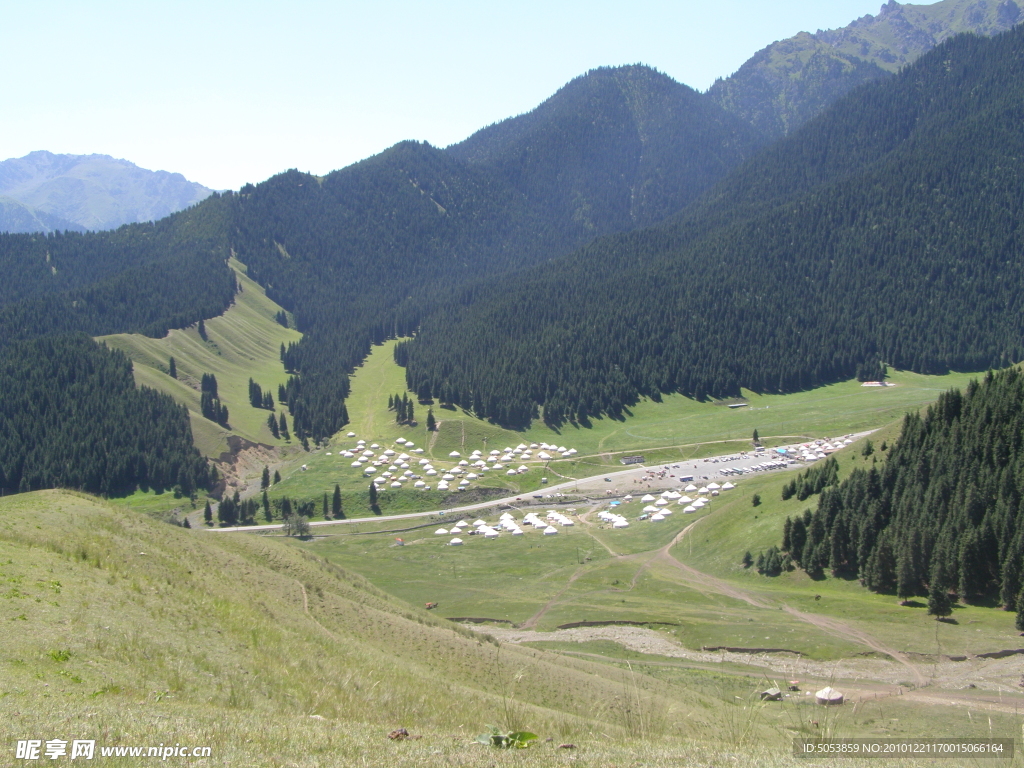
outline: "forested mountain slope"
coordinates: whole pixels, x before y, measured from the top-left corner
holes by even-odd
[[[79,332],[95,335],[132,332],[156,336],[222,312],[231,302],[236,282],[225,261],[233,251],[272,298],[292,312],[305,337],[282,354],[287,368],[296,374],[287,391],[296,439],[327,437],[346,423],[347,373],[363,360],[373,342],[416,327],[417,316],[397,320],[394,310],[411,295],[426,301],[442,287],[515,271],[570,252],[595,236],[630,228],[682,206],[756,150],[756,133],[684,86],[641,66],[593,71],[570,84],[535,113],[510,121],[447,151],[406,141],[379,155],[321,178],[291,171],[234,194],[214,195],[191,208],[151,224],[133,224],[111,232],[0,236],[0,331],[5,341]]]
[[[288,368],[301,373],[305,390],[322,403],[337,397],[332,382],[363,360],[373,342],[415,329],[419,315],[396,317],[392,311],[409,296],[416,295],[428,306],[440,288],[511,272],[568,253],[596,235],[621,230],[681,206],[754,151],[757,141],[751,130],[712,107],[696,107],[700,100],[694,92],[642,66],[593,71],[573,82],[534,113],[495,126],[446,151],[415,142],[403,142],[381,154],[321,178],[290,171],[232,196],[233,246],[252,277],[265,286],[269,296],[294,313],[305,338],[285,354]],[[294,427],[315,438],[329,435],[342,425],[314,415],[327,409],[310,409],[312,421]],[[656,200],[643,201],[654,189]]]
[[[650,68],[639,66],[596,69],[570,82],[532,112],[491,125],[445,151],[454,157],[497,171],[530,200],[544,201],[545,208],[573,226],[575,237],[585,237],[656,222],[684,206],[749,155],[763,140],[758,132],[699,93]]]
[[[1005,31],[1024,18],[1024,14],[1013,0],[945,0],[927,5],[901,4],[891,0],[875,15],[867,15],[840,29],[801,33],[770,45],[758,52],[730,77],[715,82],[707,94],[716,104],[748,121],[766,135],[778,137],[796,129],[838,98],[865,82],[886,77],[953,35],[964,32],[991,35]]]
[[[207,198],[213,191],[200,184],[186,180],[181,174],[143,169],[128,161],[98,154],[86,155],[55,154],[47,151],[36,151],[20,158],[12,158],[0,162],[0,196],[7,196],[54,218],[38,217],[45,228],[16,220],[0,220],[0,231],[19,232],[51,231],[60,228],[60,221],[72,222],[72,228],[95,230],[114,229],[124,224],[158,220]]]
[[[879,360],[921,372],[982,369],[1024,359],[1022,299],[1021,184],[1024,179],[1024,137],[1018,128],[1024,109],[1024,32],[1019,28],[991,40],[967,35],[948,41],[893,78],[856,91],[801,130],[738,169],[700,203],[662,226],[598,240],[574,255],[515,277],[469,288],[423,322],[418,338],[396,349],[412,389],[473,408],[477,415],[521,425],[542,405],[545,419],[555,423],[599,413],[618,415],[639,396],[676,390],[697,397],[735,395],[742,385],[760,391],[793,390],[853,376],[858,367]]]
[[[839,486],[823,489],[816,511],[787,523],[783,547],[806,572],[818,577],[826,568],[838,575],[856,575],[873,591],[896,592],[904,599],[934,590],[952,591],[966,601],[996,598],[1008,611],[1019,607],[1024,570],[1024,518],[1021,511],[1024,483],[1024,376],[1014,367],[971,384],[965,391],[951,390],[923,415],[907,415],[899,438],[881,467],[856,471]]]

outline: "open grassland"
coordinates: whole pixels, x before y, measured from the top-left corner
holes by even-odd
[[[5,751],[18,738],[98,738],[107,743],[211,743],[246,764],[354,763],[381,750],[386,732],[401,725],[428,736],[448,756],[466,749],[465,736],[477,734],[487,722],[530,727],[557,740],[592,741],[599,730],[620,741],[634,735],[623,730],[623,674],[605,665],[569,660],[539,651],[503,646],[387,596],[358,576],[279,542],[248,536],[217,537],[157,523],[89,498],[61,492],[40,492],[0,500],[0,563],[5,599],[0,606],[0,695],[11,713],[2,726]],[[675,713],[656,735],[661,739],[679,739],[711,725],[715,701],[644,676],[630,682],[630,691],[644,707]],[[419,750],[396,744],[392,756],[419,757]],[[296,735],[275,744],[273,736],[295,728]]]
[[[529,463],[530,471],[509,478],[503,471],[489,473],[473,485],[499,489],[503,495],[534,494],[545,488],[544,477],[552,484],[623,468],[619,460],[625,454],[642,453],[650,464],[698,458],[747,448],[755,428],[767,446],[881,427],[935,400],[942,391],[965,384],[972,375],[923,376],[905,372],[892,372],[890,388],[864,388],[856,380],[791,395],[759,395],[745,392],[749,406],[732,410],[722,403],[702,403],[677,395],[664,396],[662,403],[643,401],[630,410],[633,416],[622,422],[597,418],[589,428],[566,426],[556,432],[538,421],[529,431],[513,432],[477,419],[463,411],[432,407],[439,426],[434,433],[425,429],[427,406],[416,404],[417,426],[399,425],[387,407],[388,396],[405,393],[404,370],[393,362],[393,341],[376,347],[352,378],[352,394],[347,402],[351,423],[320,450],[291,457],[282,471],[283,482],[273,489],[270,496],[288,495],[293,498],[319,499],[340,485],[348,516],[370,515],[367,494],[368,479],[337,452],[354,446],[357,439],[402,450],[394,441],[399,437],[413,441],[438,468],[453,466],[448,454],[455,450],[465,456],[474,450],[484,451],[533,443],[554,443],[579,450],[578,457],[550,461],[545,469],[541,463]],[[385,515],[440,509],[463,503],[456,494],[386,488],[379,504]]]
[[[165,338],[155,339],[136,334],[120,334],[100,337],[96,340],[125,352],[133,361],[136,382],[167,393],[189,408],[196,445],[206,456],[215,457],[228,450],[227,436],[236,434],[250,441],[270,445],[285,444],[274,439],[266,423],[270,411],[252,408],[247,394],[250,377],[277,400],[277,387],[288,379],[280,360],[280,345],[297,341],[302,335],[279,324],[273,319],[281,307],[266,297],[264,289],[244,275],[244,266],[232,260],[241,289],[231,307],[222,315],[205,321],[207,340],[201,338],[196,327],[170,331]],[[200,416],[200,379],[205,372],[217,376],[220,399],[229,409],[229,430]],[[168,375],[169,357],[176,358],[177,379]]]
[[[394,598],[353,573],[285,543],[255,536],[216,536],[162,524],[83,495],[51,491],[0,499],[0,698],[5,706],[0,747],[11,764],[17,739],[97,739],[97,746],[176,744],[211,747],[211,759],[190,764],[322,766],[421,766],[682,765],[814,765],[789,756],[793,735],[921,734],[915,724],[952,717],[946,709],[888,699],[870,707],[826,712],[798,698],[773,708],[756,703],[752,695],[764,680],[704,670],[653,664],[664,660],[648,656],[617,658],[614,648],[581,646],[582,656],[498,643]],[[486,724],[535,730],[542,740],[528,750],[508,753],[471,743]],[[976,736],[1002,735],[1014,720],[1001,714],[970,719],[960,712],[947,733]],[[385,734],[401,726],[422,739],[391,743]],[[135,765],[137,758],[97,758],[99,765]],[[547,567],[559,569],[563,558],[552,551]]]
[[[795,474],[745,475],[734,489],[714,499],[703,518],[677,511],[662,523],[639,520],[644,504],[636,499],[615,509],[633,522],[628,529],[613,529],[594,515],[608,504],[575,508],[576,525],[549,537],[528,527],[523,537],[502,536],[495,540],[463,535],[463,547],[447,546],[451,536],[433,533],[443,520],[405,532],[394,532],[400,525],[382,523],[381,535],[353,535],[336,529],[308,546],[333,561],[360,572],[383,589],[415,603],[436,601],[443,616],[483,618],[545,630],[580,621],[625,621],[662,624],[686,647],[723,646],[787,648],[816,659],[833,659],[873,650],[861,641],[793,614],[788,608],[812,617],[841,619],[870,634],[886,638],[887,647],[913,654],[974,655],[1018,646],[1012,614],[987,606],[959,606],[954,613],[959,624],[938,624],[926,616],[923,599],[909,607],[899,606],[895,597],[868,592],[855,581],[828,577],[817,582],[798,570],[771,579],[741,565],[744,552],[757,553],[780,544],[783,520],[815,505],[818,497],[782,502],[781,489]],[[863,440],[835,454],[845,477],[855,466],[867,466],[884,455],[878,446],[896,437],[895,425],[873,436],[874,454],[863,457]],[[682,566],[689,566],[730,586],[735,593],[700,580]],[[693,528],[673,547],[669,546],[686,525]],[[759,507],[751,505],[754,493],[762,498]],[[494,524],[497,511],[482,516]]]

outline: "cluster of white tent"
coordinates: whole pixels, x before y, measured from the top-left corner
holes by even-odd
[[[609,511],[602,511],[597,514],[599,519],[606,523],[610,523],[612,527],[620,529],[629,527],[629,523],[626,518],[616,513]]]
[[[577,454],[576,449],[542,443],[521,444],[514,448],[507,447],[502,450],[492,450],[485,456],[481,450],[475,450],[464,459],[459,451],[452,451],[448,456],[454,466],[448,469],[434,467],[430,460],[412,454],[424,454],[424,448],[416,448],[413,441],[400,437],[395,440],[399,450],[374,443],[367,445],[366,440],[358,439],[354,447],[343,449],[338,455],[352,460],[351,467],[358,469],[378,487],[388,486],[396,489],[405,487],[407,483],[420,490],[431,490],[430,480],[440,475],[435,488],[440,491],[463,490],[485,473],[498,470],[509,476],[525,473],[530,470],[526,464],[513,465],[522,461],[547,461],[555,458],[552,453],[567,459]],[[348,432],[347,437],[354,438],[355,432]]]
[[[660,522],[673,512],[668,506],[674,502],[684,507],[683,513],[694,513],[708,504],[710,497],[719,495],[723,491],[727,491],[736,487],[733,483],[727,482],[723,485],[713,482],[703,487],[698,487],[692,484],[687,485],[684,489],[685,494],[694,493],[696,498],[673,491],[665,491],[658,497],[651,494],[644,495],[640,500],[649,506],[643,507],[642,512],[651,515],[650,519],[654,522]]]
[[[783,448],[775,449],[777,453],[799,455],[802,460],[809,462],[824,458],[836,451],[851,444],[853,440],[849,437],[844,438],[820,439],[813,442],[805,443],[797,447],[787,449]]]
[[[435,531],[435,535],[441,535],[462,534],[472,525],[474,535],[481,535],[489,539],[499,537],[502,531],[506,532],[514,536],[521,536],[525,534],[523,528],[530,527],[539,530],[545,535],[555,535],[559,532],[557,526],[570,527],[575,525],[574,521],[556,510],[548,510],[545,517],[541,518],[537,513],[531,512],[526,514],[521,524],[516,522],[515,517],[510,513],[506,512],[501,515],[498,522],[490,525],[481,519],[476,520],[471,524],[462,519],[449,529],[440,528]],[[463,544],[462,538],[454,538],[447,543],[454,546]]]

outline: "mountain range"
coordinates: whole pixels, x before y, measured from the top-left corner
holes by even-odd
[[[128,161],[98,154],[86,155],[55,154],[47,151],[34,151],[25,156],[0,162],[0,231],[21,232],[68,230],[74,231],[115,229],[124,224],[156,220],[201,201],[211,194],[212,190],[184,178],[181,174],[143,169]]]
[[[919,371],[980,368],[1021,360],[1016,190],[1020,187],[1021,29],[994,37],[955,36],[894,74],[869,77],[825,108],[778,140],[715,101],[645,66],[601,68],[573,80],[532,112],[492,125],[445,150],[412,140],[322,178],[292,170],[232,193],[217,194],[165,218],[112,231],[0,235],[0,344],[28,344],[44,334],[135,332],[158,335],[224,312],[238,287],[225,259],[233,253],[305,335],[280,355],[292,378],[288,407],[297,439],[323,440],[345,425],[348,376],[376,343],[397,336],[417,336],[396,349],[411,390],[514,428],[540,417],[555,425],[605,414],[621,419],[638,397],[678,391],[698,398],[736,394],[741,387],[788,392],[841,379],[886,362]],[[0,450],[0,480],[14,491],[46,484],[24,468],[25,441],[67,442],[27,429],[15,449]],[[944,0],[939,6],[977,25],[1011,22],[1012,4],[975,2],[976,20],[962,2]],[[875,22],[859,21],[862,39],[879,39],[916,8],[889,5]],[[853,70],[882,66],[840,50]],[[15,356],[26,365],[33,351],[25,346]],[[178,485],[199,483],[195,472]]]

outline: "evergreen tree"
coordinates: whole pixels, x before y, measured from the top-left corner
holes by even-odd
[[[261,502],[265,520],[269,523],[272,519],[271,507],[268,495],[266,490],[263,490]]]
[[[937,620],[950,615],[952,612],[952,603],[946,589],[940,585],[932,585],[929,590],[928,603],[928,615],[936,616]]]
[[[290,435],[288,429],[288,425],[285,414],[282,411],[279,418],[279,428],[281,436],[286,440],[290,440]]]
[[[377,488],[375,483],[370,483],[368,492],[369,494],[369,504],[371,509],[375,514],[379,513]]]
[[[406,418],[407,423],[411,424],[415,423],[415,419],[414,406],[410,400],[407,405],[407,409]]]
[[[760,495],[755,493],[751,499],[752,506],[755,507],[759,506],[761,503],[761,499]]]
[[[904,603],[917,594],[918,585],[914,569],[913,554],[910,550],[909,546],[905,544],[900,550],[897,559],[897,598]]]
[[[168,363],[168,372],[170,377],[176,379],[177,377],[176,363],[175,358],[171,356]]]
[[[204,342],[208,340],[207,334],[204,321],[201,317],[198,323],[198,333],[200,337]]]
[[[340,487],[340,485],[336,484],[334,489],[332,501],[332,512],[334,519],[344,519],[344,515]]]
[[[388,410],[390,410],[394,409],[394,401],[393,396],[389,395],[388,404]]]
[[[436,430],[436,421],[432,411],[432,408],[428,408],[428,411],[426,419],[426,424],[427,430],[432,432]]]
[[[270,485],[270,476],[269,467],[265,464],[261,477],[261,490],[265,491]]]
[[[752,441],[754,445],[760,445],[758,429],[754,428],[752,436]]]
[[[281,478],[280,474],[278,470],[275,470],[273,476],[273,484],[275,485],[281,482]]]
[[[204,509],[204,522],[208,525],[212,525],[213,520],[211,504],[207,498]]]
[[[275,439],[280,439],[280,432],[277,418],[272,412],[268,417],[267,424],[272,434]]]
[[[331,519],[329,503],[328,494],[326,491],[323,495],[321,513],[324,520],[329,520]]]
[[[187,516],[183,518],[183,527],[191,529],[191,525]]]
[[[753,559],[751,554],[749,550],[744,553],[741,561],[744,568],[750,568],[753,563]]]

